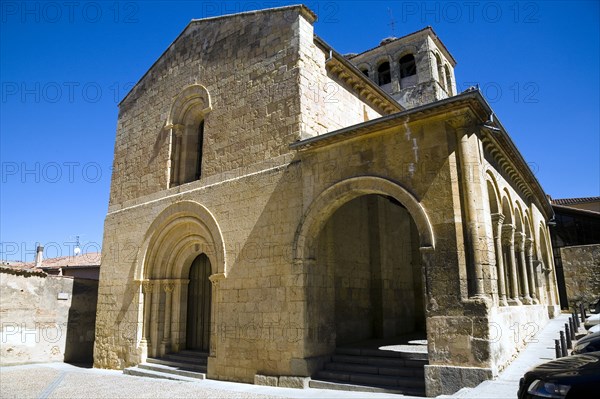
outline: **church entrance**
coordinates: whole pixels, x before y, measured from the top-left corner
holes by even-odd
[[[343,205],[332,215],[322,231],[318,243],[319,272],[327,288],[323,293],[322,316],[328,318],[334,333],[336,347],[374,339],[394,342],[394,338],[410,336],[425,338],[425,319],[423,279],[417,229],[412,218],[404,206],[393,198],[380,195],[365,195],[352,200]]]
[[[211,283],[209,279],[211,272],[211,267],[209,259],[205,254],[200,254],[193,262],[190,268],[189,276],[186,332],[186,348],[190,350],[195,350],[205,352],[209,352],[210,324],[211,294]]]

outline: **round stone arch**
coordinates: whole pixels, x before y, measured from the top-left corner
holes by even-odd
[[[315,259],[314,243],[319,233],[331,215],[343,205],[353,199],[364,195],[375,194],[393,197],[405,207],[413,219],[419,233],[419,242],[422,249],[434,249],[434,236],[432,227],[425,210],[416,198],[407,190],[395,182],[384,178],[372,176],[362,176],[343,180],[326,189],[315,198],[302,218],[296,233],[293,248],[294,261],[300,262]]]
[[[142,362],[148,356],[163,356],[168,350],[178,352],[185,343],[186,310],[189,305],[187,291],[191,266],[195,259],[201,255],[206,255],[210,264],[207,285],[213,289],[206,294],[210,301],[210,310],[205,321],[215,326],[217,314],[216,310],[218,282],[226,277],[226,259],[224,242],[220,228],[213,214],[205,206],[193,201],[180,201],[166,207],[154,220],[148,229],[137,259],[135,276],[140,285],[139,297],[138,332]],[[210,357],[216,357],[216,338],[211,330],[210,335]]]
[[[196,202],[187,200],[174,203],[162,211],[154,220],[148,229],[139,255],[135,273],[136,279],[141,280],[152,278],[167,278],[181,275],[182,270],[172,263],[180,260],[185,260],[195,255],[205,253],[211,262],[213,274],[219,274],[226,275],[226,259],[225,246],[220,228],[213,214],[204,206]]]
[[[190,118],[196,119],[206,114],[212,109],[211,98],[209,92],[203,85],[198,84],[194,84],[184,88],[174,99],[170,109],[168,118],[166,124],[168,126],[181,125],[185,125]]]

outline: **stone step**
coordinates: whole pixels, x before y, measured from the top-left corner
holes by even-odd
[[[158,364],[188,370],[193,371],[206,372],[207,364],[197,363],[193,363],[177,361],[167,359],[163,358],[147,358],[146,363]]]
[[[428,361],[428,354],[426,346],[422,347],[416,345],[414,346],[406,346],[412,348],[404,351],[383,350],[370,348],[340,347],[336,349],[335,353],[341,355],[363,356],[370,357],[395,358],[418,360],[419,361]]]
[[[325,370],[336,371],[343,371],[357,373],[381,375],[396,376],[424,378],[424,367],[383,367],[365,364],[355,363],[329,362],[324,365]]]
[[[206,370],[205,366],[202,370],[194,371],[188,370],[184,368],[170,366],[159,364],[147,363],[143,363],[136,366],[141,369],[156,371],[192,378],[201,379],[205,379],[206,375]]]
[[[333,362],[350,363],[383,367],[393,367],[397,368],[404,367],[409,367],[422,368],[429,362],[426,360],[421,360],[386,357],[354,355],[341,355],[335,354],[331,357]]]
[[[177,353],[170,353],[163,356],[161,358],[166,360],[184,362],[184,363],[203,364],[207,364],[207,356],[204,354],[194,353],[196,354],[184,353],[181,352]]]
[[[193,382],[197,381],[204,378],[195,377],[193,378],[181,375],[166,372],[158,371],[147,369],[139,368],[139,366],[123,369],[124,374],[135,376],[166,379]]]
[[[384,375],[369,374],[340,371],[323,370],[316,373],[315,378],[319,380],[328,380],[338,382],[362,385],[376,386],[388,388],[392,387],[413,389],[418,390],[424,390],[425,383],[424,379],[419,378],[403,377]]]
[[[363,385],[321,380],[311,379],[309,382],[309,388],[325,389],[360,392],[379,393],[387,393],[408,395],[415,396],[424,396],[424,390],[411,388],[389,387],[369,386]]]

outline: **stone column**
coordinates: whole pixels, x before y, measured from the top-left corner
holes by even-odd
[[[527,270],[529,277],[529,290],[534,304],[539,304],[540,302],[537,296],[538,283],[537,274],[534,267],[533,262],[533,246],[534,242],[531,238],[527,238],[525,242],[525,246],[526,260]]]
[[[171,185],[178,185],[182,180],[180,175],[181,171],[181,156],[184,125],[171,125],[171,131],[173,143],[172,145],[171,164],[172,171],[171,176]]]
[[[161,356],[165,355],[167,351],[172,346],[170,345],[171,339],[171,331],[172,327],[171,323],[172,301],[172,293],[174,289],[174,283],[167,281],[163,286],[165,293],[165,308],[164,327],[163,338],[160,350]]]
[[[500,306],[508,306],[506,291],[505,270],[503,257],[502,240],[502,228],[505,217],[503,214],[499,213],[491,214],[494,231],[494,240],[496,257],[496,261],[498,273],[498,288],[499,302]]]
[[[142,281],[143,304],[143,308],[142,338],[140,344],[142,352],[142,362],[148,357],[148,347],[151,345],[149,333],[149,329],[151,320],[151,314],[150,312],[152,304],[151,298],[152,296],[152,282],[148,281]]]
[[[507,264],[508,278],[510,282],[510,289],[508,301],[508,304],[514,306],[522,304],[519,298],[518,282],[516,266],[516,262],[514,246],[514,239],[515,227],[511,224],[504,224],[502,227],[502,236],[503,246],[506,254]]]
[[[159,328],[159,317],[160,293],[160,284],[157,280],[153,282],[152,299],[151,314],[149,328],[150,326],[150,338],[149,353],[151,357],[155,357],[159,355],[159,345],[160,343],[158,338]]]
[[[515,238],[516,250],[518,257],[517,264],[518,262],[519,267],[518,267],[521,279],[521,299],[523,303],[528,305],[533,304],[529,289],[529,281],[526,262],[525,255],[525,234],[521,232],[515,234]]]
[[[488,250],[485,229],[485,216],[482,210],[481,202],[483,198],[482,184],[484,179],[479,154],[479,139],[476,133],[471,133],[465,128],[458,128],[457,133],[457,151],[461,172],[461,179],[463,203],[465,208],[466,224],[465,246],[467,266],[467,274],[469,282],[469,297],[480,298],[488,297],[484,291],[484,274],[483,269],[485,264],[489,265],[486,258]]]
[[[186,279],[170,280],[173,284],[173,291],[171,294],[171,341],[170,343],[172,352],[179,352],[181,349],[182,336],[185,332],[185,313],[182,317],[182,307],[184,307],[183,302],[187,300],[187,294],[185,297],[183,294],[182,286],[186,285],[190,281]]]

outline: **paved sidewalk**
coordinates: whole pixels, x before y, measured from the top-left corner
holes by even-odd
[[[194,382],[187,382],[129,376],[120,371],[84,368],[62,363],[49,363],[0,368],[0,398],[7,398],[159,398],[244,398],[259,399],[300,398],[415,398],[406,396],[391,394],[340,391],[317,389],[296,389],[259,386],[248,384],[209,380]],[[486,381],[474,388],[466,388],[453,395],[443,397],[450,398],[503,399],[516,397],[519,380],[528,369],[538,364],[554,358],[554,340],[565,323],[568,319],[568,315],[562,315],[550,321],[546,327],[534,337],[538,341],[530,343],[518,357],[496,380]]]

